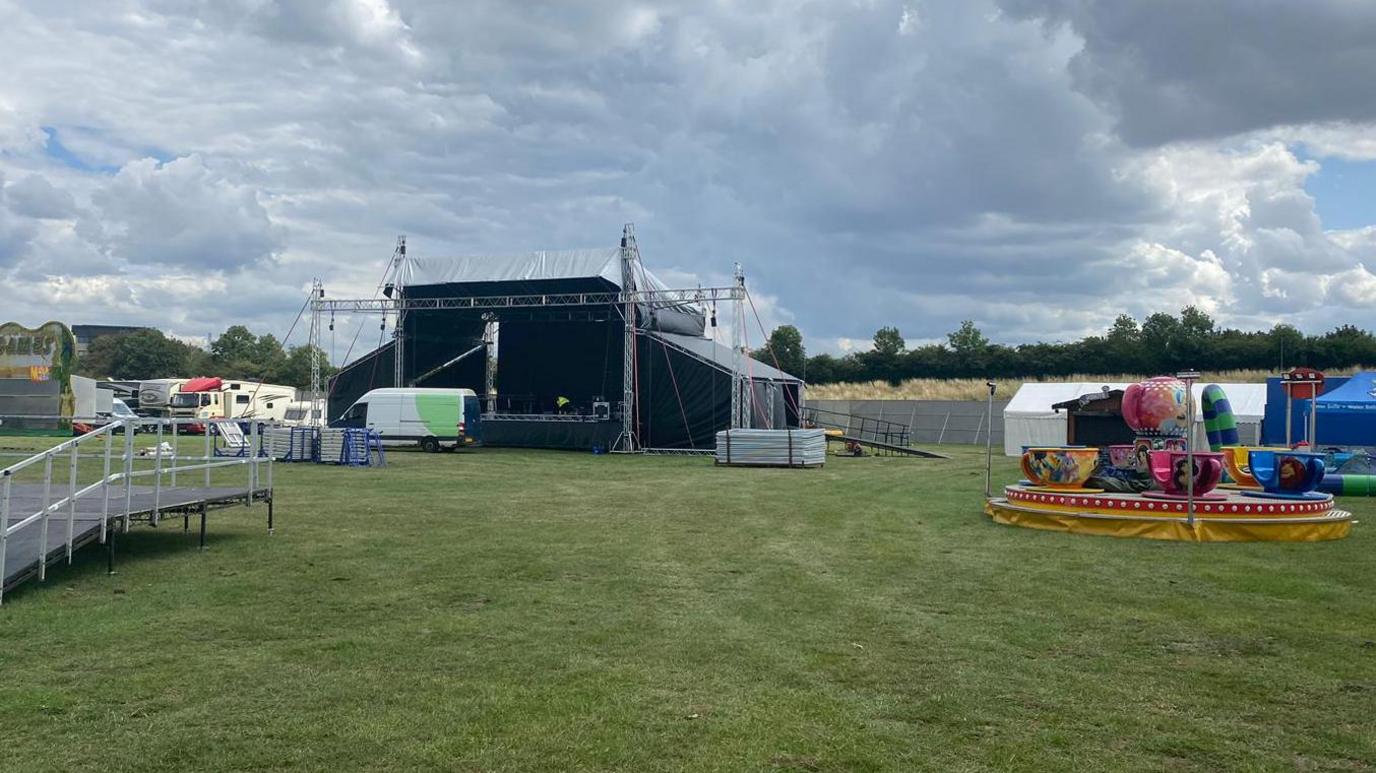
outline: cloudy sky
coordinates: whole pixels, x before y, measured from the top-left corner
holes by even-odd
[[[615,244],[623,222],[635,221],[649,267],[680,282],[721,283],[739,259],[768,324],[797,323],[813,351],[842,349],[892,323],[912,342],[939,338],[969,317],[998,341],[1063,340],[1102,330],[1121,311],[1142,316],[1194,302],[1228,324],[1257,329],[1285,320],[1312,331],[1376,321],[1376,4],[1362,0],[1113,0],[693,0],[682,2],[511,0],[0,0],[0,318],[146,324],[194,337],[237,323],[284,335],[314,275],[336,296],[369,295],[400,233],[416,255],[497,254]]]

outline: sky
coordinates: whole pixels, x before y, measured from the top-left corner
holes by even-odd
[[[1376,294],[1376,3],[1354,1],[1158,0],[696,0],[681,2],[501,0],[0,0],[0,319],[153,325],[180,337],[203,338],[236,323],[284,337],[317,275],[333,297],[370,297],[400,233],[418,257],[616,246],[624,222],[635,222],[646,265],[677,285],[724,284],[739,260],[765,326],[796,324],[810,352],[862,349],[879,326],[896,325],[911,344],[937,340],[970,318],[997,342],[1065,341],[1101,332],[1122,312],[1140,317],[1194,303],[1226,325],[1259,330],[1283,321],[1315,333],[1348,323],[1371,327]],[[377,320],[338,320],[339,336]]]

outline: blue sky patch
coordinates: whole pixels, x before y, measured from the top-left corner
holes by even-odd
[[[46,126],[41,128],[47,137],[43,147],[47,156],[70,168],[85,172],[94,172],[104,174],[114,174],[118,171],[118,167],[109,165],[90,162],[82,158],[67,147],[62,141],[58,129]]]
[[[1315,207],[1325,229],[1348,230],[1376,224],[1376,161],[1350,161],[1331,157],[1315,159],[1321,166],[1320,170],[1306,179],[1305,189],[1316,201]]]

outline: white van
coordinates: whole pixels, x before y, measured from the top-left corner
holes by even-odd
[[[481,417],[479,401],[475,391],[467,389],[418,388],[383,388],[370,391],[360,398],[338,418],[328,423],[331,428],[368,428],[378,431],[386,445],[401,445],[418,444],[425,451],[453,450],[481,442]]]

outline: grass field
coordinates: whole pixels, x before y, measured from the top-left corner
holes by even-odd
[[[956,449],[953,460],[835,459],[812,471],[716,469],[702,459],[487,450],[463,455],[392,454],[387,470],[278,465],[278,532],[267,537],[261,508],[213,514],[208,553],[175,527],[137,528],[123,541],[118,575],[107,577],[99,551],[8,597],[0,611],[0,768],[7,770],[620,770],[760,771],[1364,769],[1376,760],[1376,538],[1364,523],[1338,543],[1198,545],[1073,536],[994,526],[980,513],[984,465],[977,449]],[[996,482],[1015,477],[1013,462],[999,458]],[[1360,516],[1376,516],[1371,501],[1346,500]]]

